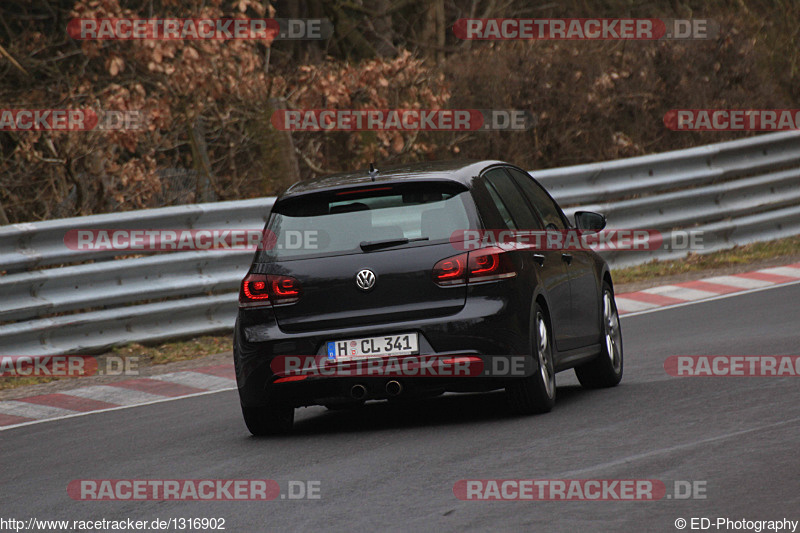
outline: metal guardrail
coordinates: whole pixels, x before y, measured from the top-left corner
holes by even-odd
[[[605,213],[609,228],[642,228],[660,230],[668,237],[675,232],[693,231],[702,234],[703,254],[735,246],[800,234],[800,131],[790,131],[633,158],[532,172],[559,202],[569,217],[577,210],[590,210]],[[602,254],[612,267],[619,268],[644,263],[655,259],[664,260],[684,257],[688,251],[660,249],[652,252],[632,251],[606,252]]]
[[[155,341],[231,330],[236,315],[238,286],[250,263],[252,252],[214,251],[175,252],[118,259],[119,251],[90,252],[71,250],[63,242],[68,229],[262,229],[275,198],[256,199],[174,207],[82,217],[0,227],[0,294],[0,346],[3,355],[43,355],[97,351],[113,345],[136,341]],[[689,230],[702,232],[704,253],[743,244],[800,234],[800,132],[785,132],[641,157],[531,172],[564,207],[570,217],[578,208],[606,213],[610,228],[657,229],[666,233]],[[603,254],[613,267],[684,256],[685,250],[661,250],[650,251],[612,251]]]
[[[174,252],[119,259],[120,251],[74,251],[63,243],[67,230],[84,229],[262,229],[275,198],[191,205],[74,218],[0,227],[0,272],[5,271],[0,280],[0,355],[46,355],[103,350],[113,345],[137,341],[155,341],[231,330],[236,313],[238,287],[252,260],[253,252],[212,250]],[[59,266],[79,261],[94,261],[90,263]]]

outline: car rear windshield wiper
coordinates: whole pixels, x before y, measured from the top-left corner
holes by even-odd
[[[420,241],[429,240],[428,236],[419,238],[409,239],[407,238],[391,239],[376,241],[361,241],[360,246],[363,251],[368,251],[410,243]]]

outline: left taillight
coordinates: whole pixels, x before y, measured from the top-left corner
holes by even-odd
[[[441,286],[449,286],[462,285],[466,283],[466,272],[468,259],[466,253],[460,255],[444,259],[435,264],[432,271],[433,278],[436,283]]]
[[[280,275],[249,274],[242,280],[239,296],[239,307],[259,307],[295,303],[301,298],[302,290],[299,281],[292,277]]]

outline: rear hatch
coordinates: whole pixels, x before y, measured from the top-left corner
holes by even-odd
[[[439,260],[459,254],[450,237],[459,230],[474,229],[476,217],[469,193],[463,185],[450,181],[384,184],[320,193],[309,193],[276,203],[267,225],[268,249],[259,253],[252,272],[294,277],[299,283],[303,294],[296,303],[275,306],[276,318],[281,329],[288,332],[300,332],[420,319],[457,313],[465,304],[466,286],[442,287],[433,282],[432,269]],[[357,276],[366,269],[374,275],[374,284],[369,288],[369,272],[359,287]]]

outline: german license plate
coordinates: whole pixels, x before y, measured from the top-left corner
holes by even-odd
[[[327,342],[327,354],[328,360],[342,360],[409,355],[419,354],[418,333],[404,333],[365,338],[342,340]]]

